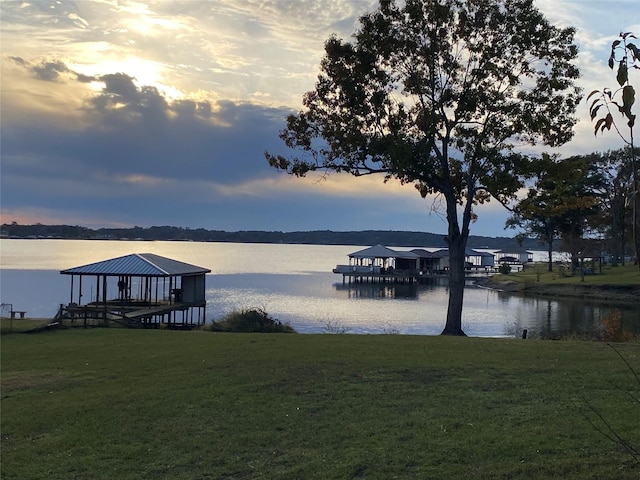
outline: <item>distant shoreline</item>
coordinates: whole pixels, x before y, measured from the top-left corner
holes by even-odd
[[[231,232],[215,230],[193,229],[166,226],[145,228],[137,227],[123,229],[115,228],[90,229],[85,227],[62,225],[33,225],[3,224],[0,228],[0,237],[4,239],[41,239],[139,241],[185,241],[208,242],[284,244],[333,245],[378,245],[405,247],[421,247],[446,248],[445,235],[423,232],[370,230],[360,231],[339,231],[323,230],[290,232],[272,231],[241,231]],[[517,247],[532,250],[540,250],[545,247],[537,240],[529,238],[519,243],[515,238],[505,237],[488,237],[471,235],[467,247],[501,250],[509,250]]]

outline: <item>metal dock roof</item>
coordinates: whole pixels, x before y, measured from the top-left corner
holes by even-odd
[[[207,274],[212,270],[175,260],[155,254],[148,253],[138,254],[137,253],[63,270],[59,273],[73,275],[139,276],[160,277],[171,276]]]

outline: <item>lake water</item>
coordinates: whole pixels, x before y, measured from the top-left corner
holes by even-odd
[[[70,294],[70,277],[58,274],[60,270],[133,253],[153,253],[211,269],[212,273],[206,278],[207,320],[218,319],[233,310],[256,307],[264,308],[270,315],[290,324],[300,333],[323,333],[338,330],[361,334],[396,333],[403,334],[438,335],[444,326],[448,295],[446,279],[434,279],[431,283],[416,285],[364,284],[343,285],[342,276],[331,273],[335,265],[347,263],[347,255],[364,247],[347,246],[293,245],[179,242],[94,241],[76,240],[24,240],[2,239],[0,243],[0,301],[13,304],[14,310],[26,311],[29,317],[53,317],[61,303],[68,303]],[[612,309],[584,301],[531,298],[479,288],[469,283],[464,295],[463,326],[468,335],[486,337],[518,337],[524,328],[534,335],[590,331],[599,327]],[[640,312],[632,308],[621,308],[624,323],[636,332],[640,330]]]

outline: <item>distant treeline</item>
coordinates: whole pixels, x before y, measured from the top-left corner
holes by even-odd
[[[12,223],[2,225],[0,232],[3,238],[49,238],[93,240],[150,240],[251,243],[281,243],[327,245],[387,245],[401,247],[446,247],[443,235],[433,233],[371,230],[348,232],[336,232],[329,230],[318,230],[307,232],[270,232],[249,230],[236,232],[163,226],[164,227],[102,228],[94,229],[74,225],[22,225]],[[514,238],[502,237],[486,237],[470,236],[468,248],[512,249],[519,245]],[[525,239],[522,244],[523,248],[539,250],[544,247],[536,239]]]
[[[153,240],[178,241],[303,244],[334,245],[369,245],[445,247],[444,235],[420,232],[370,230],[366,231],[315,231],[293,232],[267,231],[242,231],[230,232],[215,230],[195,229],[167,226],[120,228],[106,228],[92,229],[80,226],[58,225],[21,225],[15,223],[3,224],[0,232],[3,238],[26,238],[37,239],[41,238],[103,240]],[[515,238],[469,236],[468,248],[512,249],[519,246]],[[536,239],[525,239],[522,244],[522,248],[539,250],[544,248]]]

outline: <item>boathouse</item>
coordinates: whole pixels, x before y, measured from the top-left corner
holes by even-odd
[[[400,252],[381,245],[377,245],[349,254],[349,265],[338,265],[334,271],[337,270],[336,273],[348,272],[371,273],[377,274],[386,273],[396,270],[416,269],[418,265],[417,256],[409,252]]]
[[[533,254],[532,252],[520,247],[513,247],[508,250],[500,250],[495,252],[495,258],[497,263],[501,265],[506,264],[518,271],[522,270],[527,263],[533,262]]]
[[[438,273],[442,273],[449,268],[449,264],[448,249],[441,249],[434,252],[431,252],[424,249],[414,249],[410,252],[418,257],[419,272],[423,275],[428,275]]]
[[[446,274],[450,267],[449,254],[448,249],[440,249],[433,251],[419,248],[408,251],[397,251],[381,245],[377,245],[349,254],[349,265],[337,265],[332,272],[343,275],[343,283],[350,282],[376,282],[413,283],[433,276]],[[482,252],[471,249],[467,249],[465,253],[466,272],[471,274],[488,273],[494,270],[494,257],[492,253]]]
[[[473,269],[484,269],[489,270],[495,268],[495,257],[493,253],[485,252],[467,248],[465,251],[465,260],[468,268]]]
[[[356,281],[381,281],[410,282],[415,281],[418,273],[419,262],[418,256],[410,252],[400,252],[381,245],[376,245],[371,247],[349,254],[349,265],[337,265],[333,272],[343,274],[343,280]]]
[[[133,327],[156,327],[163,325],[173,328],[189,328],[205,323],[205,276],[212,270],[149,253],[137,253],[63,270],[59,273],[71,276],[70,296],[68,305],[62,304],[56,318],[64,323],[80,323],[84,325],[106,324],[114,322]]]

